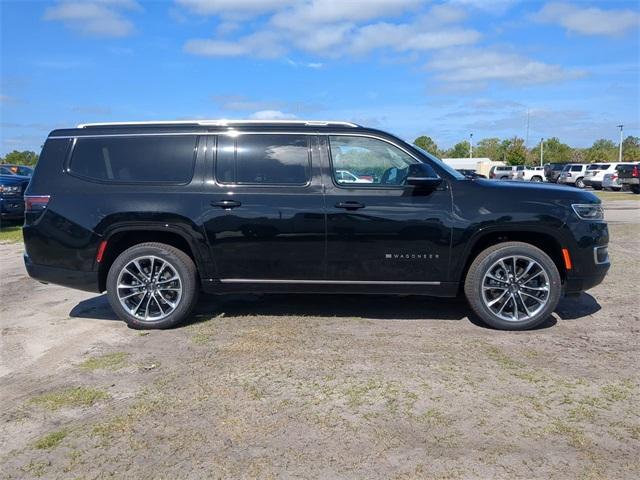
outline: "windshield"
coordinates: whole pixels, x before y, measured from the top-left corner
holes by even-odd
[[[467,177],[463,175],[452,167],[448,165],[441,160],[430,153],[419,147],[413,145],[413,147],[417,149],[440,167],[456,179],[463,180],[467,179]]]

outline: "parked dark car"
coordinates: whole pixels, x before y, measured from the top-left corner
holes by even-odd
[[[547,181],[553,183],[557,183],[560,176],[564,168],[566,167],[567,163],[550,163],[544,165],[544,174]]]
[[[5,220],[10,219],[22,219],[24,215],[24,201],[23,196],[30,179],[26,177],[15,175],[8,175],[0,174],[0,217]]]
[[[631,190],[634,194],[640,194],[640,162],[635,164],[624,164],[618,165],[616,169],[618,173],[618,183],[622,185],[628,185]]]
[[[472,179],[477,178],[482,178],[486,179],[487,178],[485,175],[479,174],[474,170],[470,169],[457,169],[458,172],[467,177]]]
[[[539,184],[468,179],[430,154],[387,133],[345,122],[308,122],[194,121],[144,124],[93,124],[50,132],[26,195],[25,262],[29,274],[38,280],[106,294],[115,312],[133,328],[168,328],[184,320],[193,309],[200,290],[217,294],[240,292],[412,294],[452,297],[464,292],[476,315],[493,327],[514,330],[533,328],[548,319],[562,295],[582,292],[600,283],[609,269],[608,231],[598,197],[575,189]],[[340,170],[371,175],[375,181],[363,183],[341,183],[334,174]]]
[[[0,164],[0,174],[7,175],[16,175],[28,177],[31,177],[33,173],[33,168],[28,166],[20,165],[4,164]]]

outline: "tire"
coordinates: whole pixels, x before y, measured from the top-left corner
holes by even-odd
[[[543,182],[542,177],[538,176],[533,176],[531,179],[532,182]]]
[[[126,250],[119,255],[110,267],[107,278],[107,296],[111,306],[120,319],[124,320],[131,329],[164,329],[173,327],[184,321],[191,313],[197,302],[199,291],[197,269],[191,258],[181,250],[169,245],[151,242],[136,245]]]
[[[630,186],[631,190],[634,194],[640,194],[640,185],[637,185],[635,184]]]
[[[555,263],[545,252],[529,244],[520,242],[505,242],[490,247],[480,253],[471,264],[465,279],[464,289],[466,297],[473,311],[487,324],[495,329],[516,331],[532,329],[545,322],[556,308],[561,296],[561,278]],[[495,282],[486,274],[499,275],[495,272],[505,271],[498,262],[516,257],[516,276],[520,275],[527,286],[519,287],[521,293],[514,309],[514,299],[518,292],[505,274],[505,282]],[[500,315],[487,304],[500,296],[505,291],[504,301],[495,302],[495,309],[505,308]],[[535,265],[531,267],[529,276],[524,276],[528,261],[533,261]],[[542,301],[535,301],[527,295],[539,297]],[[502,285],[508,288],[497,287],[494,289],[491,285]],[[507,268],[511,268],[512,263],[509,259]],[[542,289],[546,286],[546,294]],[[544,275],[537,273],[543,271]],[[530,311],[531,315],[526,314]]]
[[[583,177],[578,177],[575,182],[575,186],[578,188],[583,189],[585,188]]]
[[[592,187],[594,190],[598,190],[598,191],[603,189],[604,188],[600,185],[597,185],[593,184]]]

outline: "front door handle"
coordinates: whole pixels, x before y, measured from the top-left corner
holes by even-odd
[[[222,200],[218,201],[211,201],[210,205],[212,206],[221,208],[226,209],[231,209],[236,208],[241,206],[241,202],[240,201],[232,200]]]
[[[365,205],[359,202],[353,201],[348,201],[344,202],[339,202],[335,204],[335,207],[338,208],[349,210],[355,210],[363,208],[365,208]]]

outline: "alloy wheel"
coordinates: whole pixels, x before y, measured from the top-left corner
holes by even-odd
[[[169,262],[158,257],[149,255],[136,258],[127,263],[120,272],[117,281],[117,296],[123,308],[131,315],[141,320],[148,321],[158,321],[164,319],[176,309],[182,297],[182,281],[175,267]]]
[[[530,319],[543,310],[549,301],[550,291],[549,276],[540,263],[529,257],[521,255],[514,255],[501,258],[492,264],[485,273],[482,282],[482,298],[485,305],[494,315],[503,320],[513,322],[520,322]]]

